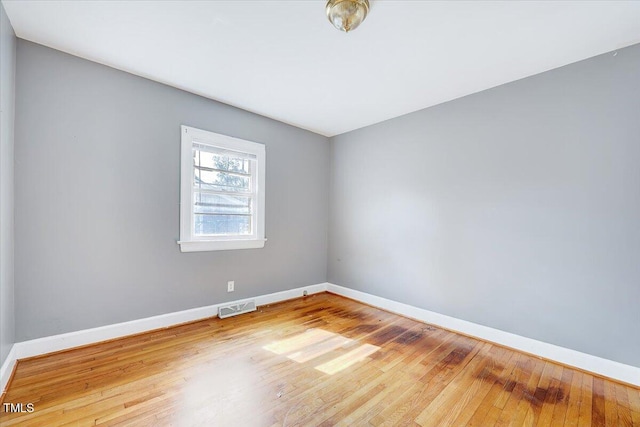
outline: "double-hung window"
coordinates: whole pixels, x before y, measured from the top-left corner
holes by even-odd
[[[182,252],[260,248],[264,247],[265,173],[265,149],[264,145],[190,127],[181,126],[181,171],[180,246]]]

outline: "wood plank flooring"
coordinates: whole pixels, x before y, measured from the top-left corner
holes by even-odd
[[[227,319],[210,319],[19,362],[4,403],[33,403],[34,412],[8,413],[0,408],[0,426],[91,426],[95,425],[172,426],[501,426],[640,426],[640,390],[482,341],[476,340],[326,293],[259,308],[258,312]]]

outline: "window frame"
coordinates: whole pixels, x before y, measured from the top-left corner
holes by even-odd
[[[265,145],[187,126],[181,125],[181,151],[180,222],[180,239],[178,243],[182,252],[208,251],[263,248],[266,240],[265,235],[265,170],[266,154]],[[193,150],[194,144],[204,145],[221,150],[235,152],[245,155],[255,156],[255,170],[251,175],[252,184],[255,185],[255,205],[252,212],[252,235],[242,235],[196,236],[194,228],[194,179]]]

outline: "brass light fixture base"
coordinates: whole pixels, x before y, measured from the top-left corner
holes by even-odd
[[[368,0],[329,0],[326,5],[326,13],[329,20],[334,26],[336,28],[342,31],[347,32],[351,31],[358,27],[364,20],[368,13],[370,5]]]

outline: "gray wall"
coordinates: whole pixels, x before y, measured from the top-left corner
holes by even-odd
[[[17,58],[15,224],[16,341],[36,338],[313,284],[329,281],[438,312],[640,367],[640,188],[640,45],[604,55],[333,138],[327,146],[327,138],[19,39]],[[260,142],[267,145],[267,245],[265,249],[182,254],[175,242],[179,231],[179,124],[184,124]],[[7,49],[3,14],[3,134],[2,138],[3,248],[12,242],[10,227],[5,234],[5,213],[11,215],[5,165],[12,140],[5,119],[5,73]],[[3,255],[2,357],[12,341],[11,287],[4,284],[12,262]],[[236,280],[236,293],[227,294],[225,281]],[[327,258],[327,228],[331,231]]]
[[[16,38],[12,27],[4,10],[4,6],[0,3],[0,365],[4,362],[14,342],[14,224],[14,132],[15,92],[16,42]]]
[[[607,54],[342,135],[331,139],[330,229],[328,278],[331,282],[437,312],[640,367],[640,127],[640,44]]]
[[[19,341],[129,320],[325,282],[326,276],[328,197],[328,142],[325,137],[19,39],[17,56],[15,228],[16,337]],[[180,124],[187,125],[267,144],[266,233],[268,240],[264,249],[190,253],[181,253],[176,242],[179,236]],[[226,280],[235,280],[236,292],[226,293]]]

